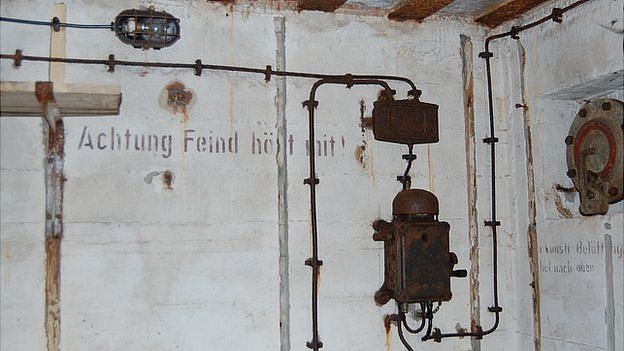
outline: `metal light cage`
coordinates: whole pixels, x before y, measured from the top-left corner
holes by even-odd
[[[179,19],[164,11],[155,11],[153,6],[146,10],[134,9],[122,11],[115,19],[114,28],[117,37],[123,42],[136,48],[148,49],[152,48],[156,50],[173,45],[180,37],[180,28]]]

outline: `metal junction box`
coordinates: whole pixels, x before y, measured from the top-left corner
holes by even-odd
[[[400,192],[393,201],[393,222],[378,220],[373,223],[373,227],[376,231],[372,240],[384,242],[384,283],[375,295],[376,303],[383,305],[393,298],[399,303],[412,303],[446,301],[450,300],[452,296],[450,285],[451,276],[466,276],[466,270],[452,271],[457,261],[455,254],[449,251],[449,235],[450,227],[448,223],[437,221],[438,207],[437,198],[430,192],[420,189],[411,189]]]
[[[396,143],[409,144],[435,143],[439,141],[438,132],[438,105],[421,102],[416,99],[400,100],[389,100],[380,100],[375,102],[372,114],[373,124],[373,132],[376,140]]]

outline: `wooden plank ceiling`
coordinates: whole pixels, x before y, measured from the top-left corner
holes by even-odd
[[[303,11],[340,12],[370,15],[385,16],[392,20],[399,21],[413,21],[420,22],[433,15],[469,17],[478,23],[488,27],[494,27],[520,16],[529,10],[547,1],[548,0],[276,0],[206,0],[210,2],[218,2],[234,6],[240,3],[269,6],[273,8]]]

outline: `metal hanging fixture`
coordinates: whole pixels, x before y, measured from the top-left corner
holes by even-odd
[[[147,49],[152,48],[156,50],[173,45],[180,37],[180,25],[178,19],[166,12],[162,11],[155,11],[153,5],[146,10],[135,9],[122,11],[115,19],[113,29],[119,39],[123,42],[136,48]]]
[[[95,29],[107,29],[115,32],[116,36],[124,43],[130,45],[135,48],[146,49],[152,48],[156,50],[173,45],[176,41],[180,39],[180,20],[172,15],[164,11],[156,11],[152,5],[146,9],[133,9],[125,10],[118,14],[113,22],[109,24],[80,24],[63,22],[57,17],[52,18],[50,22],[15,18],[0,17],[0,21],[23,24],[48,26],[57,32],[62,28]]]

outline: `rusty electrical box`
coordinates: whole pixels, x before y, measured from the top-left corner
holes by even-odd
[[[438,105],[421,102],[417,99],[398,100],[386,99],[381,99],[375,102],[372,115],[373,125],[373,132],[376,139],[382,141],[406,144],[412,144],[434,143],[438,142]]]
[[[393,222],[378,220],[373,223],[373,227],[376,231],[372,240],[384,242],[385,279],[382,286],[375,295],[375,301],[382,306],[391,299],[395,299],[399,303],[414,303],[447,301],[451,299],[450,280],[451,276],[464,277],[468,274],[465,270],[453,270],[454,265],[458,262],[455,254],[449,251],[449,233],[450,227],[448,223],[438,221],[439,206],[438,201],[434,194],[422,189],[410,189],[399,192],[393,200]]]

